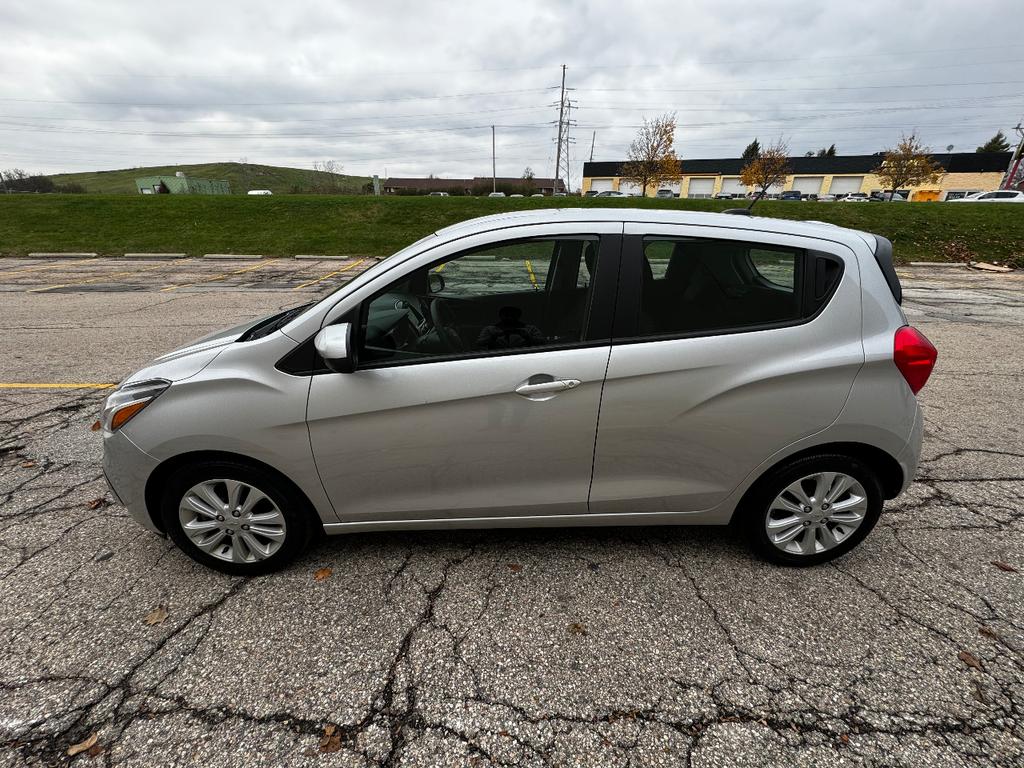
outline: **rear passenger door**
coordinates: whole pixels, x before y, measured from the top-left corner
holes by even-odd
[[[855,256],[846,246],[799,237],[708,227],[626,225],[612,348],[602,400],[589,511],[594,514],[644,512],[698,512],[716,507],[761,462],[786,445],[827,427],[839,415],[863,360],[860,288]]]

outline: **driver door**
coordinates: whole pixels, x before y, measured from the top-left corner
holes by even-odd
[[[342,524],[485,519],[495,524],[504,519],[586,514],[601,390],[610,350],[609,340],[621,238],[621,223],[616,234],[587,233],[498,241],[410,268],[364,299],[357,311],[357,364],[353,374],[325,373],[312,377],[307,418],[317,468]]]

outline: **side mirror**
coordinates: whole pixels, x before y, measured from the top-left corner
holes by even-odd
[[[435,271],[430,271],[428,279],[429,287],[431,294],[436,294],[442,292],[446,285],[444,277],[439,273]]]
[[[314,338],[314,346],[317,352],[323,359],[328,368],[335,372],[342,373],[352,373],[355,368],[355,363],[353,341],[353,327],[351,323],[342,323],[323,327]]]

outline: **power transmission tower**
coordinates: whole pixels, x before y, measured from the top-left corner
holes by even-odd
[[[560,96],[559,103],[559,108],[558,129],[556,145],[556,162],[554,176],[554,184],[557,188],[557,182],[561,165],[562,136],[565,104],[565,87],[566,67],[563,63],[562,67]]]
[[[493,124],[492,127],[492,192],[496,192],[496,163],[495,140],[495,127]]]
[[[565,104],[565,119],[562,131],[564,146],[562,154],[566,188],[567,193],[571,187],[571,165],[569,152],[571,144],[575,144],[575,139],[570,137],[570,128],[577,123],[571,119],[571,111],[577,103],[570,99],[566,99]],[[558,173],[555,178],[559,178]]]

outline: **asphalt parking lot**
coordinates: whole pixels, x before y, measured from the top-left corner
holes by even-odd
[[[316,297],[371,262],[100,259],[71,261],[0,259],[0,765],[407,766],[735,766],[739,765],[1016,766],[1024,764],[1024,392],[1024,276],[937,269],[903,269],[907,314],[940,348],[939,365],[923,395],[927,432],[920,477],[860,548],[835,564],[807,570],[784,570],[755,560],[727,530],[686,528],[362,534],[332,539],[280,574],[240,580],[205,570],[129,520],[108,493],[100,471],[100,439],[89,430],[108,385],[151,358],[210,331]]]

